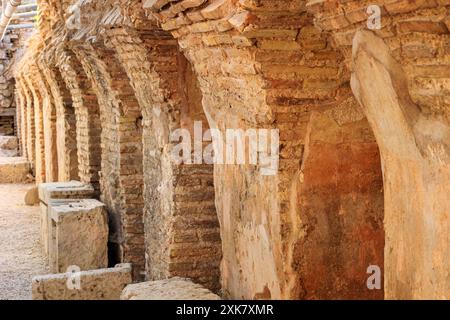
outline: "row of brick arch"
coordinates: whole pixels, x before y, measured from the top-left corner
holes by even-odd
[[[69,31],[63,41],[51,27],[42,26],[41,32],[49,37],[56,48],[43,47],[25,60],[17,76],[18,104],[22,106],[23,149],[33,163],[38,182],[55,177],[66,179],[74,167],[76,178],[96,184],[110,212],[112,227],[111,242],[117,244],[117,260],[134,262],[137,276],[145,272],[150,279],[178,275],[191,277],[217,291],[221,287],[225,296],[236,298],[382,298],[383,291],[368,291],[365,281],[367,266],[374,264],[383,267],[384,235],[383,179],[377,142],[384,141],[371,117],[371,126],[358,106],[349,84],[349,47],[334,49],[330,35],[316,27],[312,18],[317,17],[324,28],[339,29],[339,22],[345,21],[344,33],[348,31],[348,18],[323,18],[324,12],[329,14],[340,2],[311,1],[308,13],[302,1],[286,1],[286,7],[269,1],[261,1],[262,10],[249,2],[231,20],[244,24],[231,27],[225,23],[236,2],[216,0],[182,10],[166,6],[150,9],[160,21],[146,19],[141,1],[123,1],[118,9],[106,4],[87,4],[82,11],[89,18],[81,21],[90,34],[79,39]],[[261,178],[253,166],[174,166],[170,161],[169,132],[200,119],[213,128],[276,128],[280,130],[280,169],[277,177]],[[397,269],[393,267],[389,271],[388,297],[412,297],[414,284],[391,280]],[[58,143],[50,142],[44,121],[49,119]],[[388,252],[403,246],[391,238]],[[254,23],[257,30],[245,30],[245,23]],[[197,23],[198,11],[207,18]],[[116,14],[129,22],[114,21]],[[47,110],[57,118],[40,115]],[[396,214],[390,205],[390,218]],[[395,252],[394,259],[404,259]]]

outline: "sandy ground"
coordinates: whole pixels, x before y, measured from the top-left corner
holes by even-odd
[[[41,249],[40,240],[40,229],[39,206],[30,207],[25,205],[23,200],[25,193],[33,185],[21,184],[0,184],[0,300],[9,299],[31,299],[31,280],[33,276],[47,273],[47,269]]]

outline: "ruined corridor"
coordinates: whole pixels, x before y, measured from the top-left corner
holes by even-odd
[[[450,299],[450,0],[102,0],[4,0],[0,28],[4,32],[0,52],[0,299],[69,300],[150,300],[173,299],[317,300]]]

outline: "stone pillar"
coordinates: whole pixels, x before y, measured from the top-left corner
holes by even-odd
[[[448,267],[449,263],[448,246],[448,219],[449,205],[448,196],[443,195],[449,193],[448,146],[448,110],[450,106],[448,96],[449,63],[448,58],[448,1],[379,1],[375,4],[379,7],[381,14],[379,27],[374,26],[374,22],[367,13],[368,5],[365,1],[323,1],[309,1],[307,8],[314,15],[316,25],[331,33],[334,45],[344,54],[348,67],[352,72],[352,88],[362,107],[376,136],[380,148],[384,179],[386,244],[385,249],[385,290],[387,299],[433,299],[448,298],[449,286]],[[362,31],[372,25],[372,31]]]
[[[37,85],[36,81],[33,77],[37,74],[37,66],[30,63],[28,66],[29,69],[27,74],[23,76],[32,94],[32,101],[34,109],[35,145],[35,174],[36,182],[39,183],[45,182],[45,156],[44,143],[43,120],[43,113],[42,98]]]
[[[42,69],[56,106],[57,119],[58,155],[59,181],[79,180],[79,166],[77,150],[76,127],[76,123],[75,112],[70,92],[67,88],[65,83],[61,76],[58,68],[46,66]]]
[[[72,97],[73,106],[75,110],[77,135],[78,155],[80,181],[92,184],[98,192],[100,189],[100,182],[99,173],[101,170],[102,155],[101,146],[101,140],[102,124],[100,118],[100,112],[97,98],[94,91],[92,90],[90,82],[81,65],[73,53],[68,50],[61,50],[65,54],[61,56],[60,67],[61,77],[64,81]]]
[[[45,151],[45,162],[46,182],[54,182],[58,181],[58,160],[57,141],[56,108],[47,83],[39,67],[38,67],[36,76],[40,91],[42,96],[43,122],[44,149]]]
[[[409,97],[408,82],[401,65],[393,58],[387,45],[372,33],[367,31],[359,31],[355,36],[353,47],[353,62],[352,87],[374,130],[381,150],[384,172],[386,214],[385,218],[386,240],[385,254],[386,260],[385,283],[386,299],[447,299],[450,292],[449,268],[450,262],[449,238],[450,222],[449,218],[450,204],[448,197],[450,193],[450,127],[444,116],[424,113]]]
[[[142,129],[141,112],[126,74],[112,52],[99,44],[96,48],[86,45],[74,44],[74,51],[88,77],[95,92],[99,103],[102,126],[102,156],[101,199],[106,204],[110,217],[110,241],[117,246],[118,261],[127,262],[132,262],[134,266],[134,274],[137,279],[143,275],[145,257],[144,252],[144,234],[142,217],[143,211],[143,201],[142,194],[143,184],[142,161]]]

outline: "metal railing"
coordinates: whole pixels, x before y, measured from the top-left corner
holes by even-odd
[[[7,30],[25,28],[33,28],[35,24],[31,23],[20,23],[20,19],[21,20],[29,20],[33,18],[37,15],[37,3],[27,3],[22,5],[22,0],[2,0],[2,14],[0,20],[0,33],[1,37],[0,41],[2,41],[5,35]],[[19,20],[19,23],[11,25],[10,24],[12,20]]]

